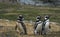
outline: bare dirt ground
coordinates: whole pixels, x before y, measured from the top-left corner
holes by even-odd
[[[51,27],[51,28],[50,32],[46,35],[34,35],[33,30],[34,32],[33,28],[33,24],[32,24],[28,22],[25,23],[25,24],[27,28],[28,35],[21,35],[18,33],[19,32],[15,30],[16,22],[17,21],[13,21],[5,20],[0,19],[0,37],[60,37],[60,27],[58,23],[52,22],[50,23]]]

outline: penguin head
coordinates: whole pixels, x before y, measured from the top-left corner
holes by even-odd
[[[23,17],[23,15],[19,15],[19,17]]]
[[[44,19],[46,20],[50,18],[49,17],[47,14]]]
[[[37,16],[37,20],[38,18],[40,21],[41,17],[42,16]]]
[[[41,20],[37,19],[36,22],[39,22]]]

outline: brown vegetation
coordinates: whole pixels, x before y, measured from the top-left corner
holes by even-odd
[[[50,23],[51,27],[51,28],[50,32],[46,35],[39,35],[41,36],[37,35],[39,36],[35,35],[34,36],[33,30],[34,32],[33,28],[33,24],[29,23],[25,23],[25,24],[27,28],[28,35],[20,35],[19,32],[18,34],[16,30],[15,32],[15,29],[16,21],[12,21],[6,20],[2,21],[4,20],[0,20],[0,36],[3,37],[9,37],[7,36],[12,37],[46,37],[44,36],[49,37],[47,36],[52,37],[56,37],[54,36],[59,37],[60,35],[60,25],[59,27],[58,23],[52,22]]]

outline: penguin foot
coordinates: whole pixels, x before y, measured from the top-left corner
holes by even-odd
[[[25,33],[21,32],[20,35],[27,35],[27,33]]]

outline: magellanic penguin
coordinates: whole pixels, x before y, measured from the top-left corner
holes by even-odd
[[[19,34],[27,34],[26,25],[25,27],[24,21],[23,23],[24,17],[21,15],[20,14],[17,20],[18,23],[17,24],[15,28],[16,30],[18,28],[21,33]]]
[[[44,20],[42,26],[42,34],[46,35],[49,30],[50,26],[50,22],[49,17],[47,14],[44,18]]]
[[[35,27],[34,34],[40,34],[42,27],[42,25],[41,16],[37,16],[37,21],[35,23]]]

